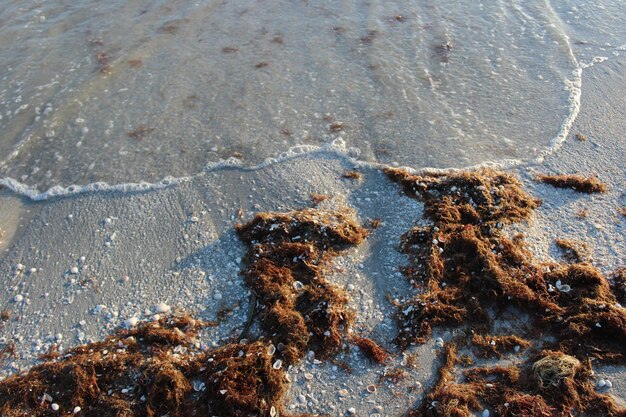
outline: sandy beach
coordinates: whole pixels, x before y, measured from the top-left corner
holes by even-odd
[[[240,274],[246,249],[233,228],[260,212],[283,212],[311,207],[311,194],[328,196],[319,206],[328,209],[351,207],[362,225],[380,218],[380,224],[360,246],[344,251],[334,259],[327,278],[349,294],[349,308],[356,313],[355,330],[380,344],[393,355],[385,365],[374,364],[354,348],[339,352],[334,363],[308,356],[286,371],[292,381],[283,402],[288,412],[370,416],[374,415],[397,416],[418,405],[435,382],[442,349],[437,340],[450,341],[452,328],[435,328],[428,342],[401,353],[392,342],[398,331],[390,299],[407,297],[414,291],[399,269],[409,261],[398,251],[401,235],[423,219],[423,203],[404,196],[379,168],[329,150],[295,156],[259,169],[226,168],[200,173],[172,185],[151,191],[93,191],[35,202],[4,187],[0,195],[0,228],[2,232],[0,270],[3,277],[0,310],[11,311],[0,333],[0,347],[15,343],[15,353],[2,362],[2,378],[26,371],[55,344],[60,351],[104,338],[116,329],[151,320],[166,310],[186,312],[200,319],[215,320],[219,311],[229,310],[218,326],[202,330],[198,338],[203,349],[218,347],[239,334],[246,320],[251,295]],[[528,221],[507,227],[507,233],[522,232],[535,259],[564,261],[554,242],[556,238],[580,240],[588,246],[591,263],[606,275],[626,264],[626,218],[622,212],[626,204],[626,118],[623,111],[626,82],[626,58],[620,56],[584,69],[581,108],[565,143],[542,161],[530,161],[507,170],[522,181],[526,191],[543,202]],[[606,193],[589,195],[536,182],[539,173],[596,176],[609,187]],[[626,373],[622,366],[594,366],[595,378],[611,380],[612,388],[605,391],[623,405],[626,398]],[[384,376],[401,366],[408,374],[397,382]],[[343,178],[346,171],[359,171],[361,179]],[[519,363],[523,357],[507,356],[501,363]],[[417,355],[417,365],[406,366],[407,355]],[[260,332],[257,322],[251,327],[252,338]],[[347,373],[336,361],[347,364],[352,371]],[[577,132],[587,140],[576,139]]]

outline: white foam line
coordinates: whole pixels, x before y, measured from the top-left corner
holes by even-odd
[[[586,63],[582,63],[582,61],[580,64],[583,69],[589,68],[597,64],[607,61],[610,57],[602,56],[595,56],[592,60]]]
[[[85,185],[55,186],[41,193],[37,188],[22,183],[12,178],[0,178],[0,184],[17,194],[24,196],[34,201],[41,201],[56,197],[63,197],[95,192],[109,192],[113,191],[125,193],[142,192],[161,189],[179,184],[190,180],[196,176],[224,169],[236,169],[244,171],[253,171],[262,169],[269,166],[305,156],[329,154],[345,158],[356,167],[382,169],[394,167],[388,164],[358,160],[360,150],[356,148],[347,146],[341,137],[323,146],[303,145],[297,145],[274,157],[266,159],[262,163],[252,166],[244,166],[241,160],[234,158],[215,163],[208,163],[203,171],[195,175],[177,178],[167,177],[160,181],[153,183],[144,182],[138,183],[125,183],[113,185],[103,182],[98,182]],[[563,34],[567,42],[570,56],[576,67],[572,72],[572,78],[565,80],[565,88],[570,91],[569,100],[569,113],[563,122],[558,133],[549,143],[548,148],[540,152],[538,156],[530,159],[505,159],[497,161],[486,161],[475,165],[453,168],[415,167],[401,166],[401,168],[416,174],[441,174],[486,168],[501,169],[509,169],[525,165],[531,166],[543,163],[546,157],[552,155],[560,149],[568,137],[580,110],[582,90],[582,78],[583,70],[591,67],[596,64],[608,60],[597,57],[589,63],[578,63],[570,46],[568,35]],[[626,44],[615,49],[620,50],[626,49]]]
[[[339,137],[331,142],[320,146],[310,145],[298,145],[294,146],[274,157],[268,158],[259,164],[252,166],[245,166],[238,158],[230,158],[224,161],[213,163],[208,163],[205,168],[205,172],[211,172],[226,168],[236,168],[245,171],[253,171],[261,169],[274,164],[286,161],[307,155],[316,154],[334,154],[349,158],[354,162],[358,161],[358,156],[361,151],[356,148],[347,146],[343,138]]]
[[[61,198],[81,194],[97,192],[116,192],[127,193],[153,191],[173,186],[189,181],[195,177],[204,173],[234,168],[244,171],[250,171],[259,170],[265,167],[300,157],[317,154],[335,154],[349,159],[355,164],[370,164],[359,160],[355,157],[361,152],[357,149],[347,147],[344,140],[340,138],[324,146],[298,145],[293,147],[274,158],[268,158],[260,164],[255,166],[244,166],[239,159],[232,158],[216,163],[209,163],[201,173],[194,175],[177,178],[173,177],[167,177],[155,183],[144,182],[136,183],[124,183],[112,185],[105,182],[97,182],[84,185],[55,186],[43,192],[32,186],[23,183],[13,178],[7,177],[0,179],[0,185],[5,187],[14,193],[28,198],[33,201],[42,201],[57,197]],[[385,164],[371,164],[375,167],[383,167]]]
[[[16,194],[26,197],[34,201],[41,201],[50,199],[56,197],[65,197],[88,193],[99,192],[110,192],[114,191],[126,193],[142,192],[161,189],[176,185],[191,179],[189,177],[175,178],[171,177],[167,177],[160,181],[155,183],[149,183],[145,182],[137,183],[127,183],[111,185],[105,182],[98,182],[85,185],[72,185],[65,187],[59,186],[55,186],[44,192],[40,192],[37,188],[24,184],[12,178],[7,177],[0,179],[0,185],[4,186]]]

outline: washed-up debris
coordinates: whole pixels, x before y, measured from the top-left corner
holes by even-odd
[[[45,358],[45,362],[22,374],[14,375],[0,382],[0,415],[10,417],[27,415],[42,416],[77,413],[88,416],[156,416],[185,417],[194,415],[247,416],[289,416],[281,403],[288,384],[284,366],[299,361],[311,349],[318,358],[329,358],[339,350],[354,313],[347,309],[345,291],[335,286],[323,277],[327,262],[342,250],[362,242],[368,233],[355,222],[350,212],[333,212],[308,209],[284,214],[272,213],[258,214],[250,223],[238,227],[239,236],[251,246],[242,273],[247,283],[259,298],[260,309],[258,317],[266,336],[254,341],[231,342],[209,350],[196,339],[200,329],[211,324],[197,320],[188,315],[172,315],[148,322],[132,317],[124,321],[124,327],[103,341],[85,345]],[[170,306],[161,301],[153,307],[158,314],[171,312]]]
[[[402,186],[408,196],[425,202],[425,216],[433,225],[414,227],[402,237],[402,249],[411,259],[405,270],[407,276],[422,292],[398,305],[398,320],[400,331],[397,341],[401,348],[426,342],[434,326],[449,326],[473,332],[472,342],[479,356],[499,356],[529,348],[541,353],[530,357],[520,366],[469,367],[459,375],[454,371],[458,363],[457,349],[469,344],[469,339],[457,338],[445,347],[445,359],[440,371],[440,378],[421,405],[410,413],[414,416],[471,416],[484,410],[495,410],[497,416],[565,416],[571,413],[588,415],[621,416],[626,414],[611,398],[594,390],[590,357],[605,362],[625,363],[624,346],[626,342],[626,311],[619,305],[606,277],[590,264],[583,263],[565,264],[536,262],[524,245],[523,236],[507,237],[503,231],[504,225],[529,219],[539,202],[523,191],[519,182],[510,175],[492,170],[425,176],[412,175],[400,169],[387,169],[387,175]],[[494,336],[494,312],[515,309],[530,320],[534,329],[543,331],[549,338],[510,334]]]
[[[595,177],[586,177],[574,174],[564,174],[560,175],[541,175],[537,177],[538,181],[546,183],[559,188],[570,188],[576,191],[590,194],[593,193],[603,193],[607,191],[607,186]]]

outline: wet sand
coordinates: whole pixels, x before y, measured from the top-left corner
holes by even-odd
[[[308,358],[290,371],[293,382],[286,400],[287,408],[296,412],[324,412],[343,416],[352,406],[357,415],[398,415],[417,402],[433,382],[438,364],[436,339],[451,336],[443,330],[435,332],[431,341],[416,348],[419,366],[411,369],[409,377],[395,384],[385,382],[372,394],[366,390],[367,385],[378,383],[380,376],[402,362],[403,357],[390,343],[397,332],[386,293],[395,297],[412,292],[398,268],[408,260],[396,250],[401,236],[422,214],[422,204],[402,196],[399,189],[378,169],[336,154],[322,152],[303,155],[257,170],[227,169],[199,174],[182,183],[163,189],[145,192],[95,192],[37,202],[22,201],[4,191],[0,204],[13,214],[0,217],[6,241],[0,264],[3,277],[2,309],[11,309],[12,315],[2,331],[3,342],[14,340],[18,357],[9,359],[2,370],[5,376],[29,368],[54,342],[65,348],[92,340],[100,340],[131,317],[149,321],[157,304],[163,302],[211,321],[222,307],[235,308],[219,327],[209,328],[200,339],[216,345],[239,332],[244,324],[250,295],[239,274],[245,249],[236,236],[233,226],[261,211],[285,211],[311,206],[311,193],[330,196],[323,204],[331,209],[346,205],[355,209],[362,224],[378,217],[382,223],[363,244],[342,254],[336,261],[332,281],[351,290],[349,306],[356,312],[355,328],[397,354],[387,366],[374,365],[355,350],[340,356],[355,372],[347,373],[331,363],[318,364]],[[626,220],[620,210],[625,206],[626,120],[623,115],[626,58],[617,58],[584,70],[581,110],[568,141],[540,164],[525,164],[510,171],[522,180],[528,192],[543,200],[530,222],[510,228],[524,233],[535,258],[560,260],[554,238],[582,239],[590,248],[593,264],[606,274],[623,265],[626,252]],[[538,173],[552,174],[573,173],[596,176],[610,187],[608,193],[588,195],[535,182]],[[626,399],[626,374],[619,366],[596,369],[597,376],[612,380],[611,394]],[[363,175],[359,181],[341,178],[346,171],[356,169]],[[24,217],[12,238],[11,230],[19,209]],[[574,136],[578,131],[588,138],[579,142]],[[302,378],[303,373],[312,373],[313,379]],[[411,389],[418,381],[422,389]]]

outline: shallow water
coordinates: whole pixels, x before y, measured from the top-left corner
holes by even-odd
[[[204,167],[234,156],[249,167],[298,145],[320,146],[341,138],[348,147],[358,148],[362,160],[422,167],[461,167],[493,160],[534,158],[564,135],[577,108],[580,61],[589,62],[597,55],[617,53],[626,40],[621,23],[626,13],[618,2],[540,1],[453,2],[449,1],[276,1],[202,2],[164,1],[7,1],[0,12],[0,175],[43,190],[55,185],[85,184],[100,181],[120,183],[158,180],[166,176],[184,177],[202,171]]]

